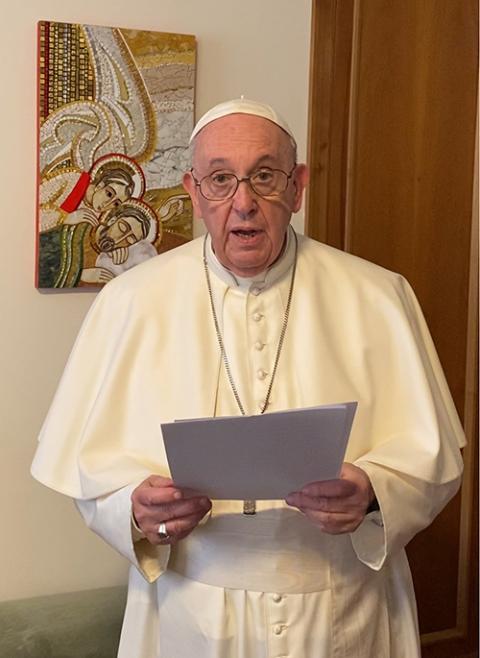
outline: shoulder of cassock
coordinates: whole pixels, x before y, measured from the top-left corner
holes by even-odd
[[[209,318],[209,302],[204,277],[202,258],[203,237],[140,264],[110,282],[97,296],[82,326],[39,438],[39,445],[32,467],[33,476],[48,486],[76,498],[93,498],[136,482],[153,473],[168,474],[159,424],[181,418],[212,416],[220,362],[218,346]],[[404,277],[358,258],[299,235],[299,254],[294,297],[295,317],[302,323],[302,339],[294,344],[306,391],[319,391],[315,362],[321,363],[319,335],[334,336],[332,344],[351,369],[350,344],[367,341],[379,342],[386,356],[384,365],[375,360],[373,378],[377,390],[385,369],[383,388],[393,390],[383,405],[384,390],[378,393],[378,404],[367,408],[368,422],[386,440],[379,445],[352,432],[352,460],[366,454],[366,459],[391,468],[399,467],[415,476],[417,470],[427,473],[428,480],[446,480],[460,470],[458,448],[463,436],[433,344],[416,299]],[[389,425],[404,422],[408,400],[397,399],[411,389],[410,371],[393,382],[388,369],[392,360],[400,371],[397,354],[408,355],[418,372],[427,401],[430,435],[435,422],[445,425],[436,438],[417,444],[417,436],[410,436],[416,451],[416,464],[412,464],[406,437],[400,450]],[[301,406],[346,400],[306,397]],[[361,385],[365,375],[362,364],[353,378]],[[433,453],[442,451],[440,460]]]
[[[343,345],[338,354],[353,356],[346,366],[349,377],[355,378],[360,398],[372,381],[374,385],[366,395],[369,402],[356,412],[359,418],[368,406],[375,410],[365,423],[355,421],[347,452],[347,459],[368,461],[434,484],[455,480],[461,474],[463,466],[459,449],[465,445],[465,436],[431,336],[420,306],[409,283],[402,275],[350,254],[307,239],[303,248],[304,257],[299,263],[299,272],[313,279],[304,300],[304,316],[308,313],[307,306],[312,304],[312,295],[317,314],[322,316],[322,336],[335,335],[334,346]],[[310,326],[318,326],[318,322],[311,322]],[[304,344],[313,343],[313,337]]]
[[[191,380],[187,371],[180,391],[174,373],[195,355],[190,354],[188,337],[193,331],[206,349],[215,342],[199,320],[208,312],[208,297],[203,277],[202,252],[203,239],[199,238],[142,263],[109,282],[98,294],[88,312],[76,339],[48,413],[39,434],[39,442],[31,470],[33,476],[45,485],[74,498],[88,499],[113,491],[142,479],[152,473],[168,474],[160,431],[160,422],[181,417],[181,406]],[[199,390],[191,403],[193,413],[205,403]]]

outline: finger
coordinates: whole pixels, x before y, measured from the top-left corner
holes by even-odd
[[[320,528],[324,532],[335,535],[354,532],[360,524],[363,519],[362,515],[351,513],[346,513],[344,514],[310,510],[306,510],[305,515],[309,520]]]
[[[321,530],[330,534],[338,534],[346,532],[353,532],[356,528],[360,524],[364,517],[360,510],[354,510],[350,509],[343,511],[328,511],[300,505],[295,505],[305,516],[310,521],[320,528]]]
[[[204,493],[200,491],[188,488],[178,487],[177,488],[181,491],[183,499],[184,498],[201,497],[206,497]],[[176,486],[174,482],[172,486]]]
[[[138,486],[132,493],[132,512],[136,522],[145,534],[152,531],[154,525],[167,520],[196,514],[203,516],[211,507],[211,501],[204,496],[184,498],[184,492],[174,486],[171,479],[156,475],[151,475]],[[191,492],[186,490],[187,495]]]
[[[199,498],[193,498],[157,505],[153,505],[148,508],[147,514],[153,518],[160,519],[163,521],[185,517],[196,514],[200,514],[202,515],[211,508],[211,503],[208,498],[203,497]]]
[[[152,474],[142,483],[151,487],[161,487],[174,486],[173,479],[154,474]]]
[[[158,528],[161,523],[165,523],[179,519],[186,518],[193,515],[202,516],[207,510],[206,506],[205,508],[192,507],[191,501],[188,505],[176,509],[171,507],[167,504],[155,506],[146,506],[139,504],[132,506],[132,513],[136,523],[141,530],[146,534],[158,532]]]
[[[157,504],[174,500],[199,497],[205,497],[203,493],[193,489],[176,487],[172,479],[156,475],[151,475],[143,484],[145,484],[148,498],[151,504]]]
[[[117,264],[122,264],[126,259],[128,255],[128,253],[125,249],[121,247],[116,252]]]
[[[193,514],[180,518],[174,519],[164,522],[168,537],[163,538],[158,534],[159,522],[152,525],[150,532],[147,532],[147,537],[152,544],[173,544],[182,539],[192,532],[199,523],[205,514],[205,510],[200,513]]]
[[[354,495],[358,489],[356,483],[346,479],[336,479],[334,480],[321,481],[309,483],[302,488],[302,493],[312,497],[343,498]]]
[[[345,513],[357,507],[351,497],[345,498],[310,497],[302,493],[297,493],[295,494],[290,494],[286,500],[287,504],[296,507],[302,511],[309,510],[314,510],[335,513]]]
[[[139,526],[144,532],[151,531],[153,526],[157,526],[162,522],[185,518],[195,515],[201,518],[207,511],[211,509],[211,501],[204,497],[203,498],[189,499],[156,505],[147,506],[139,504],[133,508],[134,517]]]
[[[164,504],[182,499],[182,492],[171,485],[157,487],[153,487],[148,485],[137,487],[132,494],[132,500],[137,504],[148,506]]]
[[[96,226],[98,222],[98,218],[94,212],[88,209],[85,209],[84,214],[84,218],[88,221],[94,226]]]
[[[174,487],[170,479],[155,475],[152,475],[137,486],[132,493],[132,506],[136,517],[140,507],[151,505],[154,497],[156,503],[163,502],[169,502],[173,500],[182,498],[182,493]]]
[[[175,538],[181,538],[192,531],[199,524],[206,512],[206,510],[202,510],[200,513],[196,513],[186,516],[168,521],[166,524],[167,531],[169,535]]]

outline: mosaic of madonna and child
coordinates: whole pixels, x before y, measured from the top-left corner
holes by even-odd
[[[194,36],[42,21],[39,26],[39,148],[36,286],[41,289],[101,286],[120,273],[153,256],[192,239],[192,206],[181,184],[182,173],[188,166],[188,138],[193,126],[195,63],[195,40]]]

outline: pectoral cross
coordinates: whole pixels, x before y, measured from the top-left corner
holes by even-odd
[[[252,515],[256,514],[256,501],[254,500],[244,500],[243,507],[243,514],[248,515]]]

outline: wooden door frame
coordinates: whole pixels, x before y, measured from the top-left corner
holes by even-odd
[[[358,56],[359,9],[361,0],[312,0],[308,140],[308,162],[310,169],[310,184],[306,200],[305,232],[308,236],[344,250],[349,251],[349,196],[351,163],[354,156],[354,123],[351,119],[356,97],[354,73]],[[452,628],[422,635],[422,645],[428,654],[428,647],[451,643],[452,651],[472,651],[472,638],[477,627],[478,557],[477,535],[478,531],[478,465],[478,274],[478,190],[475,184],[472,202],[472,233],[470,267],[469,306],[465,392],[464,425],[468,443],[464,451],[465,469],[462,488],[459,551],[456,625]],[[478,138],[477,141],[475,181],[478,181]],[[477,102],[477,139],[478,135],[478,106]]]
[[[312,0],[309,100],[308,153],[307,157],[310,169],[310,184],[307,192],[305,230],[306,234],[313,238],[340,248],[345,248],[344,222],[346,193],[350,120],[349,113],[351,90],[351,74],[354,28],[355,0]]]

